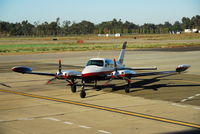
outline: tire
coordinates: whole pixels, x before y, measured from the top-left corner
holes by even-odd
[[[80,95],[81,98],[85,98],[86,96],[86,92],[83,90],[81,90]]]
[[[125,89],[125,93],[129,93],[130,91],[130,90],[129,86],[126,86]]]
[[[72,93],[75,93],[77,89],[76,86],[77,85],[71,85],[71,89]]]

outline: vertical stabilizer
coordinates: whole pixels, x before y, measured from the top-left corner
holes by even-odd
[[[123,63],[125,52],[127,42],[124,42],[119,56],[118,61],[120,64],[124,64]]]

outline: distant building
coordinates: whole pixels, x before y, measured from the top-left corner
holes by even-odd
[[[187,33],[191,33],[192,32],[191,29],[185,29],[184,32]]]
[[[121,37],[121,34],[119,33],[115,33],[117,34],[98,34],[98,37]]]
[[[185,29],[184,32],[187,33],[199,33],[199,30],[195,28],[196,29]]]
[[[120,33],[116,33],[115,36],[116,37],[121,37],[121,34]]]
[[[194,33],[198,33],[198,29],[192,29],[193,34]]]

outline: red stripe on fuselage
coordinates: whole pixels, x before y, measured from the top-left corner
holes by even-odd
[[[111,73],[113,71],[106,71],[102,72],[98,72],[88,73],[82,74],[82,77],[87,77],[98,76],[107,75]]]

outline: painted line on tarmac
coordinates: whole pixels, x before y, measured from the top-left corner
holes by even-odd
[[[41,118],[43,119],[55,121],[61,121],[59,119],[48,117],[44,117],[46,118]]]
[[[183,99],[179,102],[184,102],[195,98],[196,97],[200,96],[200,94],[196,94],[193,96],[188,97],[185,99]]]
[[[180,121],[172,119],[168,119],[163,117],[159,117],[151,115],[144,114],[135,112],[129,111],[113,108],[102,106],[91,104],[78,102],[76,101],[67,100],[56,98],[52,98],[50,97],[37,95],[26,93],[15,91],[8,90],[2,89],[0,89],[0,91],[6,93],[10,93],[25,96],[41,99],[53,101],[65,103],[81,106],[92,108],[98,109],[101,110],[113,112],[122,114],[132,116],[143,118],[159,121],[168,123],[175,124],[183,126],[191,127],[200,129],[200,124],[196,124],[182,121]]]
[[[105,133],[106,134],[110,134],[110,132],[103,130],[98,130],[98,132]]]
[[[200,110],[200,107],[192,107],[195,109]]]
[[[186,107],[188,106],[178,104],[176,103],[172,103],[172,105],[185,108]]]
[[[19,120],[33,120],[35,118],[18,118],[20,119],[16,119]]]
[[[75,123],[69,122],[62,122],[65,124],[70,125],[74,124]]]
[[[81,128],[87,128],[85,129],[92,128],[87,126],[81,125],[77,126]]]

